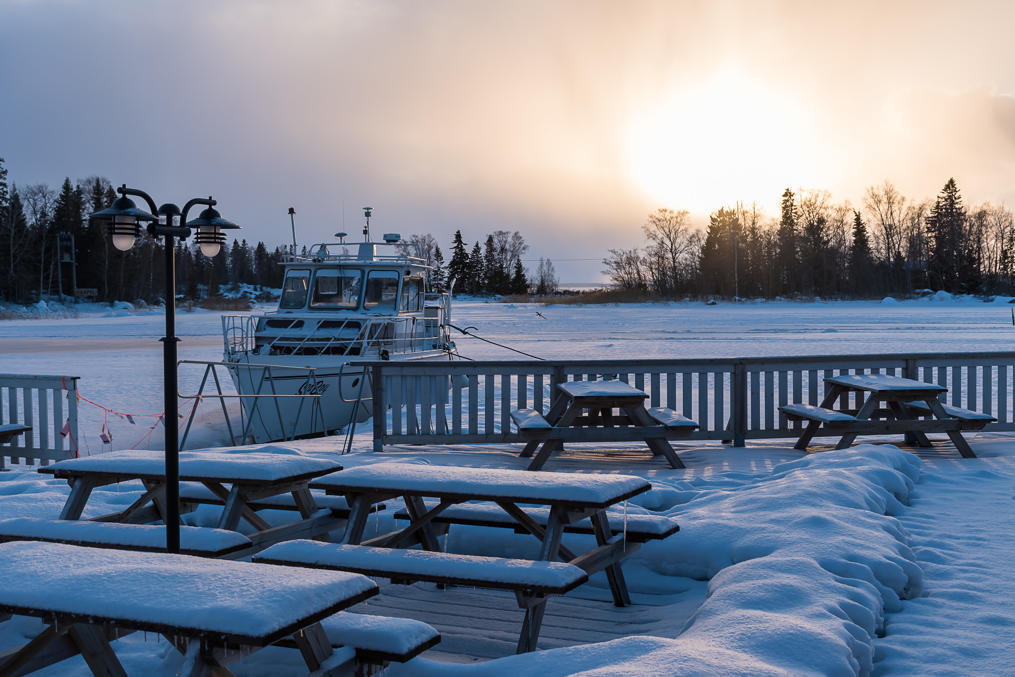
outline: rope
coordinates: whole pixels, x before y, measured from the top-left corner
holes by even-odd
[[[470,326],[463,329],[455,325],[448,323],[446,326],[450,327],[462,333],[463,335],[472,337],[485,342],[502,348],[537,360],[545,361],[545,359],[509,346],[480,336],[469,331],[470,330],[475,330],[477,327]]]

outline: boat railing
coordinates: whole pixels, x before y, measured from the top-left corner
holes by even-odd
[[[222,362],[194,360],[178,360],[178,368],[187,365],[204,366],[204,372],[197,392],[192,394],[177,393],[181,399],[193,399],[195,403],[191,410],[179,446],[184,448],[197,412],[201,399],[218,399],[232,445],[244,444],[251,437],[254,420],[269,420],[273,413],[285,440],[295,439],[296,426],[305,408],[310,407],[311,434],[323,434],[327,433],[319,394],[325,390],[325,379],[311,367],[270,364]],[[295,394],[278,393],[275,388],[274,372],[298,372],[304,374],[306,379]],[[239,370],[241,379],[247,378],[258,386],[253,393],[241,394],[223,391],[223,382],[230,383],[229,369]],[[226,402],[231,399],[240,400],[240,434],[235,434]],[[296,416],[283,416],[281,401],[295,399],[299,401]],[[220,367],[227,369],[224,377],[217,372]],[[205,389],[212,386],[215,392],[208,393]],[[256,373],[243,375],[244,371]]]
[[[442,337],[443,313],[440,321],[435,322],[433,318],[414,316],[359,317],[337,320],[333,316],[319,318],[253,315],[226,315],[222,317],[226,357],[231,360],[241,355],[276,355],[280,354],[309,355],[381,356],[385,353],[392,354],[415,353],[440,349],[445,342]]]

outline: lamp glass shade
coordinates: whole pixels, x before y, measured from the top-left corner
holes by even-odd
[[[133,247],[136,237],[133,233],[127,232],[113,233],[111,237],[113,246],[120,251],[128,251]]]
[[[208,242],[201,242],[199,245],[200,250],[203,255],[208,258],[213,258],[218,255],[221,249],[221,244],[216,241],[210,241]]]

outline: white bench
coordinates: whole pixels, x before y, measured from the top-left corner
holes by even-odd
[[[0,542],[21,541],[35,541],[145,552],[164,552],[166,545],[166,532],[164,526],[69,520],[58,520],[35,518],[8,518],[0,521]],[[180,526],[180,554],[215,558],[248,554],[252,546],[251,540],[239,532],[203,527]]]
[[[418,581],[455,585],[511,590],[515,592],[519,605],[525,612],[518,648],[519,653],[535,649],[548,595],[563,594],[587,582],[589,576],[579,567],[568,563],[463,555],[421,550],[406,550],[355,545],[343,545],[304,540],[276,544],[253,557],[255,562],[345,571],[389,579],[394,583],[406,584]]]
[[[996,418],[990,415],[943,403],[941,403],[942,408],[947,415],[968,424],[969,429],[981,429],[988,424],[997,420]],[[917,401],[906,403],[907,408],[927,415],[931,414],[930,406],[925,403]]]
[[[779,406],[780,411],[792,420],[806,420],[829,425],[858,423],[859,419],[847,413],[827,408],[805,404],[788,404]]]
[[[639,543],[666,538],[680,530],[676,519],[662,515],[630,514],[626,515],[626,530],[624,512],[617,510],[607,510],[612,534],[626,534],[627,541]],[[493,503],[461,503],[446,508],[433,519],[433,523],[505,528],[512,528],[518,533],[526,533],[517,520]],[[538,525],[545,528],[550,517],[550,509],[543,507],[524,507],[524,512]],[[587,518],[564,526],[565,533],[595,534],[591,520]],[[412,519],[406,509],[396,511],[394,518],[404,520]],[[428,511],[436,507],[439,502],[430,500],[424,503]]]
[[[333,647],[345,646],[355,650],[357,663],[369,664],[382,668],[389,662],[404,663],[439,643],[441,639],[440,633],[431,626],[423,622],[411,619],[388,617],[348,612],[340,612],[320,622]]]
[[[510,416],[520,431],[530,432],[535,431],[548,431],[553,428],[540,412],[533,409],[514,409],[510,411]]]
[[[683,416],[671,408],[657,407],[645,409],[650,417],[668,429],[674,430],[687,429],[695,429],[699,427],[697,423],[693,420]]]

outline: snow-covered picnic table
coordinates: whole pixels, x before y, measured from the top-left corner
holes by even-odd
[[[528,440],[520,455],[524,458],[533,457],[528,470],[540,470],[554,451],[563,447],[564,442],[644,441],[654,455],[664,456],[673,468],[685,467],[667,440],[687,436],[698,427],[696,423],[667,408],[645,408],[645,400],[649,397],[646,393],[624,382],[615,380],[561,382],[557,386],[557,397],[545,417],[538,411],[530,409],[513,410],[511,415],[522,436]],[[615,409],[621,411],[618,416],[613,413]]]
[[[259,532],[272,530],[271,525],[256,513],[247,502],[291,493],[305,523],[313,518],[317,508],[308,487],[308,481],[342,469],[338,463],[305,455],[236,450],[235,452],[193,451],[179,452],[180,481],[200,483],[221,500],[224,507],[217,525],[220,529],[235,530],[243,518]],[[38,470],[68,480],[71,491],[59,518],[66,520],[79,519],[94,487],[140,479],[146,489],[137,500],[121,512],[101,518],[106,521],[147,522],[163,518],[166,484],[163,452],[150,451],[122,451],[62,461]],[[272,532],[278,541],[283,539],[284,534]]]
[[[932,447],[926,433],[946,433],[962,455],[968,458],[976,456],[962,434],[963,430],[979,430],[996,419],[992,416],[944,404],[938,398],[948,390],[945,386],[887,374],[847,374],[825,378],[826,394],[820,405],[798,404],[783,405],[779,409],[790,418],[808,422],[794,448],[805,449],[818,431],[823,429],[842,436],[835,449],[842,449],[850,446],[858,435],[903,433],[922,447]],[[865,398],[857,410],[847,409],[849,392],[859,393]]]
[[[533,473],[518,470],[392,463],[383,463],[349,469],[314,480],[310,486],[345,496],[352,507],[343,543],[390,547],[406,547],[419,541],[426,550],[441,550],[431,524],[449,506],[469,501],[487,501],[498,506],[518,524],[519,529],[538,538],[542,543],[538,559],[551,562],[559,559],[579,566],[589,573],[607,568],[615,604],[622,606],[630,602],[619,562],[639,546],[613,535],[606,509],[652,488],[647,480],[635,476],[570,473]],[[373,504],[402,496],[411,519],[408,526],[363,542],[363,533]],[[590,518],[598,546],[583,554],[574,553],[560,544],[564,527]],[[531,518],[518,504],[550,506],[550,513],[544,527]],[[438,499],[438,505],[428,510],[423,498]]]
[[[644,478],[620,475],[564,473],[534,473],[518,470],[393,463],[360,466],[313,480],[310,487],[346,497],[352,508],[342,545],[299,540],[277,544],[254,556],[259,561],[353,571],[403,582],[422,581],[514,590],[525,613],[517,649],[520,653],[535,649],[548,595],[562,594],[586,582],[589,574],[605,570],[615,604],[623,607],[631,602],[619,562],[639,547],[640,542],[626,540],[622,528],[611,527],[606,509],[652,488]],[[466,556],[442,552],[433,523],[449,507],[470,501],[482,501],[467,505],[501,510],[521,533],[530,533],[542,542],[536,560]],[[398,497],[403,497],[410,524],[386,534],[362,540],[373,505]],[[580,522],[590,526],[597,545],[582,553],[573,552],[560,543],[565,528]],[[549,506],[548,515],[532,515],[520,506]],[[662,538],[677,530],[676,524],[658,532]],[[406,550],[419,542],[423,550]],[[424,498],[436,500],[436,505],[426,505]]]
[[[228,661],[288,638],[298,646],[311,672],[338,658],[318,622],[377,593],[377,584],[365,576],[349,573],[207,559],[181,555],[110,550],[51,543],[19,542],[0,544],[0,612],[39,617],[48,627],[29,643],[0,655],[0,675],[20,675],[81,652],[95,675],[126,674],[108,642],[119,634],[140,630],[161,634],[196,662],[189,674],[210,674]]]
[[[32,429],[28,426],[20,424],[9,423],[7,424],[0,424],[0,444],[6,443],[28,431]]]

